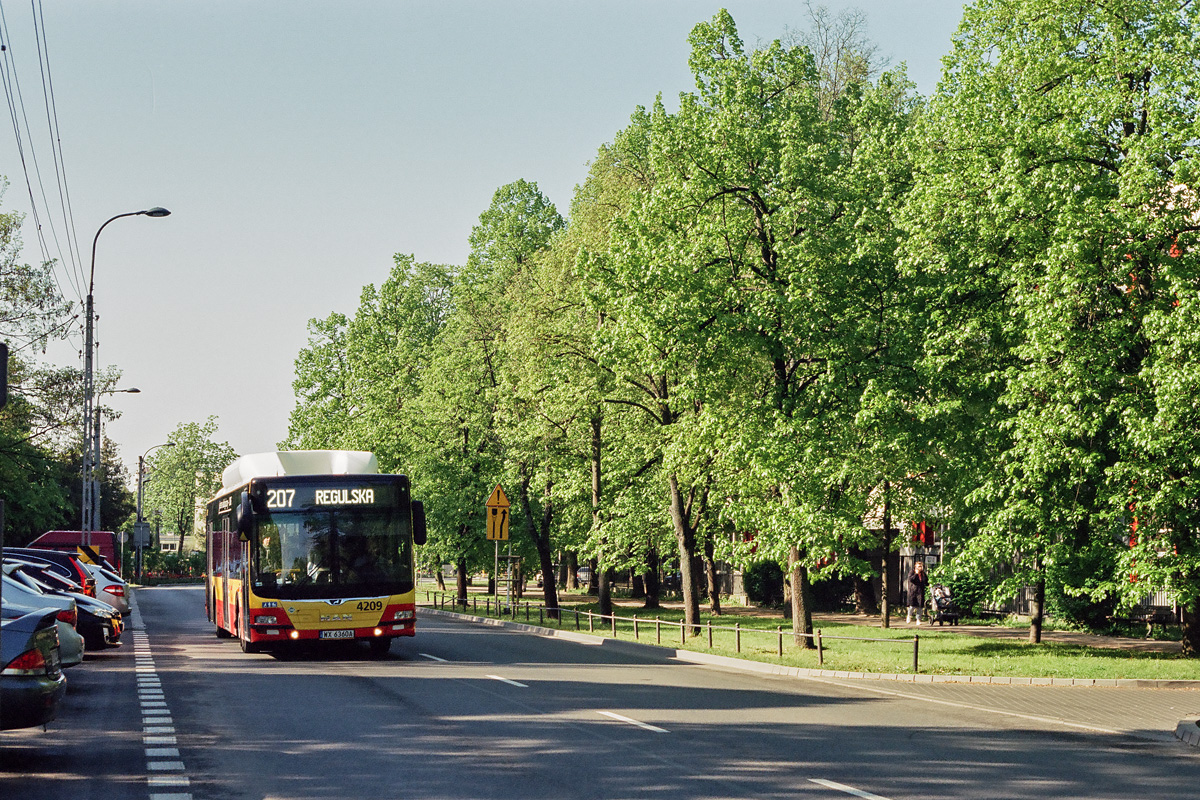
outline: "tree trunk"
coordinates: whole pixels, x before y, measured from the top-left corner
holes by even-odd
[[[1183,656],[1193,658],[1200,656],[1200,597],[1187,606],[1182,607],[1182,648],[1181,652]]]
[[[705,545],[704,565],[711,613],[718,616],[722,613],[720,598],[720,592],[714,555],[714,544],[710,536]]]
[[[566,574],[564,586],[568,591],[578,591],[579,587],[578,574],[579,564],[578,559],[578,555],[574,550],[565,552]]]
[[[598,571],[598,609],[599,613],[605,616],[609,616],[613,615],[613,607],[611,589],[611,570],[606,568]]]
[[[542,577],[543,601],[551,619],[557,619],[558,599],[552,556],[550,537],[550,530],[553,517],[552,482],[548,480],[545,485],[542,512],[539,523],[535,525],[529,490],[530,477],[526,465],[522,463],[519,468],[520,479],[519,486],[519,498],[527,532],[534,543],[539,557],[539,567]]]
[[[856,575],[852,577],[855,608],[856,615],[872,616],[879,611],[871,578]],[[850,553],[852,557],[860,558],[870,563],[879,563],[875,553],[867,553],[855,548]]]
[[[661,562],[656,549],[652,548],[647,552],[647,568],[643,578],[645,587],[644,609],[656,609],[660,607],[661,585],[659,577]]]
[[[600,507],[602,491],[602,413],[598,404],[590,420],[591,436],[591,464],[593,517],[592,524],[594,532],[601,529],[602,517]],[[601,571],[598,559],[592,559],[591,582],[596,588],[598,600],[598,610],[602,615],[609,616],[613,614],[609,571],[606,567]],[[604,537],[601,535],[602,548]]]
[[[630,584],[631,588],[630,595],[631,599],[639,599],[644,600],[646,593],[643,577],[641,574],[631,571],[630,576]]]
[[[1040,560],[1036,566],[1039,570],[1039,575],[1035,585],[1033,608],[1031,610],[1031,620],[1029,634],[1029,643],[1038,645],[1042,640],[1042,631],[1045,597],[1045,575]]]
[[[671,515],[677,542],[684,610],[684,624],[691,635],[699,635],[699,601],[696,576],[693,567],[695,555],[695,531],[691,524],[689,509],[684,501],[676,475],[672,474],[669,478],[670,504]]]
[[[467,563],[465,555],[460,555],[456,565],[456,581],[457,597],[460,602],[465,602],[467,597]]]
[[[788,563],[781,566],[783,578],[783,603],[782,607],[784,620],[789,621],[793,619],[793,577]]]
[[[441,564],[438,564],[435,573],[435,579],[439,591],[444,592],[446,591],[446,585],[443,570]]]
[[[894,540],[894,531],[892,525],[890,503],[890,482],[885,480],[884,484],[883,531],[883,550],[880,562],[881,588],[880,607],[882,629],[890,628],[890,600],[891,590],[888,563]]]
[[[812,598],[807,569],[801,562],[799,548],[795,544],[789,550],[789,569],[792,587],[792,616],[794,640],[796,645],[805,649],[816,649],[812,636],[814,631],[812,619]]]

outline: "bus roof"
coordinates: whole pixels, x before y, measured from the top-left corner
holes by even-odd
[[[378,474],[378,466],[375,454],[363,451],[310,450],[306,451],[280,451],[246,455],[237,459],[222,472],[222,493],[256,478],[294,475],[359,474]]]

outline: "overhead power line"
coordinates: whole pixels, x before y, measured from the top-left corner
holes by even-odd
[[[2,2],[0,2],[0,81],[4,85],[5,96],[30,205],[30,213],[43,262],[58,262],[73,290],[65,291],[56,270],[54,278],[61,294],[82,299],[85,281],[71,212],[65,172],[62,166],[61,148],[45,32],[44,20],[39,2],[31,1],[36,47],[38,56],[59,200],[67,247],[65,255],[41,173],[33,131],[27,113],[20,84],[12,36]],[[46,237],[47,227],[58,258],[53,257]]]

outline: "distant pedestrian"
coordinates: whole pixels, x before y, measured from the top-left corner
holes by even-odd
[[[924,563],[918,559],[906,580],[907,607],[908,612],[906,622],[912,622],[915,613],[917,626],[921,624],[921,617],[925,602],[925,595],[929,582]]]

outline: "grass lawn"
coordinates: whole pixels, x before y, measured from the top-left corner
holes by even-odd
[[[1035,646],[1024,641],[954,633],[950,627],[895,628],[839,623],[821,624],[823,664],[819,663],[817,651],[796,647],[790,634],[790,623],[775,617],[739,614],[718,616],[700,615],[701,635],[682,637],[682,610],[667,608],[655,610],[651,615],[644,609],[617,608],[616,638],[797,667],[879,673],[912,673],[914,632],[919,636],[918,665],[921,674],[1112,679],[1200,680],[1200,659],[1186,659],[1177,655],[1047,642]],[[575,611],[579,611],[579,629],[602,635],[613,637],[613,621],[599,617],[596,604],[564,600],[562,628],[576,630]],[[539,605],[519,609],[516,619],[552,628],[559,627],[559,622],[539,617]],[[498,617],[496,606],[479,595],[466,610],[480,616]],[[782,624],[782,651],[779,655]]]

